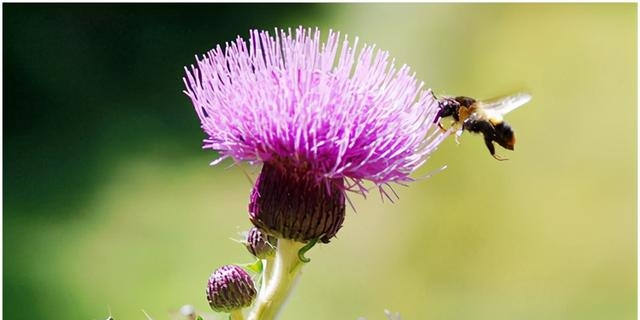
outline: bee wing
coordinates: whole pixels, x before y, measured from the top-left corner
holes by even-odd
[[[531,100],[531,95],[524,93],[518,93],[503,97],[488,101],[482,101],[482,107],[486,110],[492,113],[495,113],[500,115],[504,115],[525,104]]]

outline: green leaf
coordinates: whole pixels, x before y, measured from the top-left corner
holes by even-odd
[[[257,274],[261,274],[263,270],[263,264],[261,259],[256,259],[256,261],[254,263],[244,264],[239,265],[244,268]]]

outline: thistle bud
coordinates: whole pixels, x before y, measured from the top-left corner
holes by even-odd
[[[250,306],[256,296],[256,290],[253,281],[248,273],[240,267],[235,265],[226,265],[219,268],[212,273],[208,281],[208,285],[206,291],[208,301],[210,306],[214,311],[221,312],[229,312]]]
[[[257,227],[253,227],[248,232],[245,245],[249,252],[256,257],[260,259],[265,259],[271,257],[275,254],[275,247],[277,240],[276,238],[260,231]]]
[[[344,179],[326,179],[319,181],[305,169],[292,166],[288,166],[283,163],[270,163],[265,163],[252,191],[249,207],[249,216],[252,223],[257,227],[274,236],[305,243],[318,238],[324,243],[328,243],[341,227],[345,217]]]

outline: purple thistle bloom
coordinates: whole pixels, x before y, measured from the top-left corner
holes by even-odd
[[[208,138],[204,140],[204,147],[218,151],[221,157],[211,164],[216,164],[229,157],[236,162],[263,163],[263,168],[252,191],[248,214],[254,225],[270,235],[305,243],[317,238],[326,243],[338,232],[344,220],[346,190],[367,195],[365,180],[372,181],[385,196],[384,186],[392,182],[401,184],[413,180],[409,175],[425,162],[428,156],[446,136],[433,123],[439,106],[430,91],[425,89],[406,65],[396,68],[388,53],[367,45],[356,51],[358,38],[351,47],[346,36],[342,41],[339,33],[330,32],[325,43],[320,41],[320,31],[300,28],[295,33],[276,30],[274,38],[268,32],[250,31],[249,45],[240,37],[222,49],[219,45],[186,71],[186,92],[193,104]]]
[[[250,31],[249,45],[239,37],[223,49],[219,46],[209,52],[185,75],[186,93],[192,102],[208,137],[204,142],[204,147],[218,151],[222,156],[211,164],[217,164],[229,156],[237,162],[261,163],[286,161],[288,165],[306,169],[319,182],[329,179],[346,178],[345,188],[365,194],[364,180],[368,180],[379,186],[392,182],[401,183],[411,181],[410,174],[417,169],[444,138],[431,123],[437,112],[437,104],[430,91],[424,89],[405,64],[397,70],[393,60],[389,62],[389,53],[366,45],[356,55],[357,37],[352,48],[345,37],[340,47],[340,34],[330,31],[326,43],[321,43],[319,30],[298,28],[295,33],[276,30],[274,38],[268,32]]]

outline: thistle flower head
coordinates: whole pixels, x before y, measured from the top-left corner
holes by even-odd
[[[300,27],[295,32],[276,29],[274,36],[264,31],[251,30],[248,42],[239,37],[224,48],[218,46],[197,61],[197,65],[186,70],[185,92],[192,101],[207,137],[203,147],[219,151],[220,157],[212,165],[230,157],[236,162],[263,163],[263,169],[253,189],[249,209],[251,222],[270,234],[303,242],[319,238],[325,243],[336,234],[344,219],[345,190],[366,194],[368,190],[364,182],[370,181],[386,194],[382,187],[393,182],[401,184],[412,180],[410,174],[423,164],[428,156],[445,137],[432,123],[439,109],[431,91],[425,89],[406,65],[397,68],[387,52],[366,44],[357,51],[358,38],[351,45],[346,36],[330,31],[325,42],[321,42],[320,31]]]
[[[368,45],[357,51],[358,38],[351,46],[346,36],[330,31],[325,43],[321,42],[320,31],[300,28],[295,31],[276,30],[273,36],[264,31],[251,30],[248,42],[239,37],[233,42],[211,50],[185,73],[186,92],[193,104],[208,138],[204,140],[204,147],[218,151],[221,156],[214,164],[230,156],[235,162],[246,161],[251,163],[286,162],[287,166],[301,168],[319,182],[329,179],[346,179],[345,188],[365,194],[368,189],[362,184],[366,179],[379,186],[392,182],[404,183],[412,179],[408,176],[421,165],[444,137],[438,134],[431,122],[437,112],[437,104],[432,95],[414,76],[406,65],[397,68],[389,53]]]

